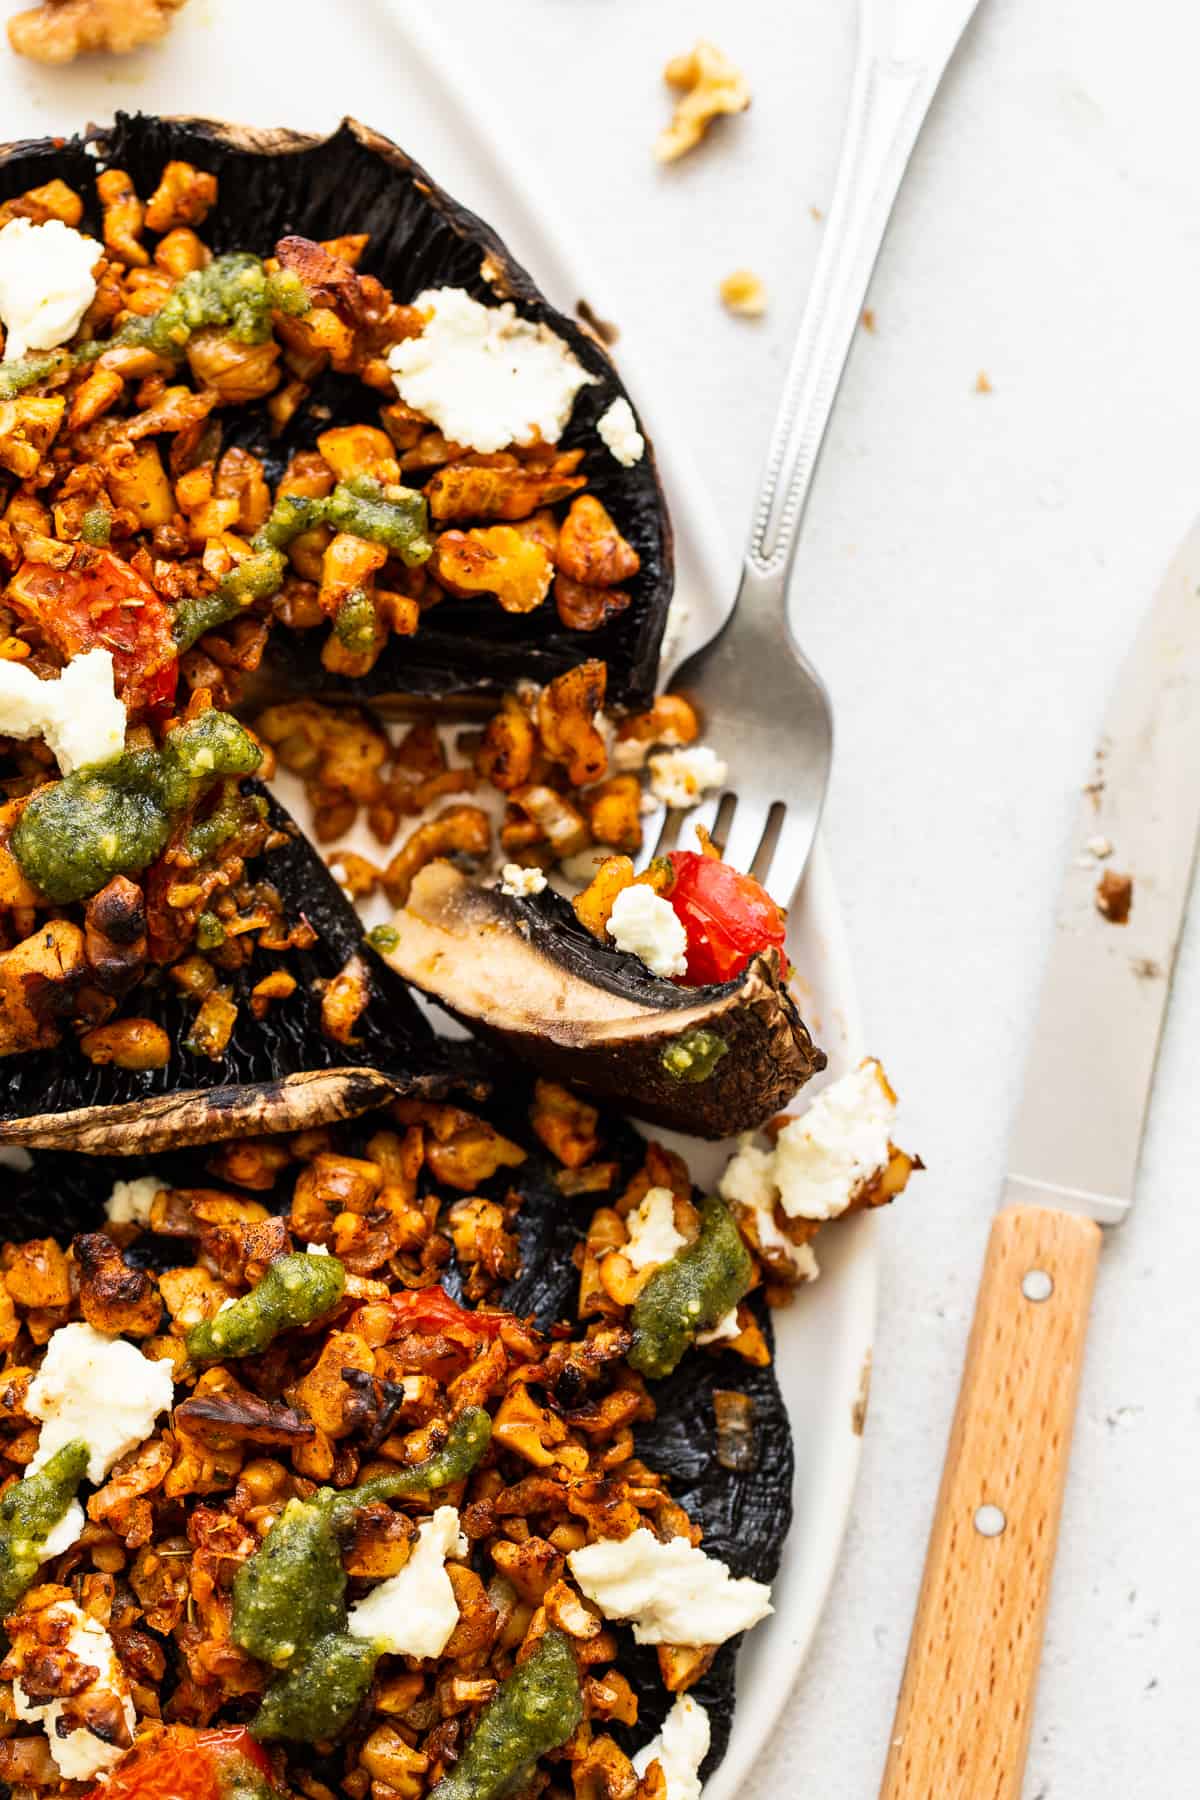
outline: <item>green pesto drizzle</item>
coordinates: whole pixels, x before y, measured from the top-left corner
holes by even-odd
[[[103,506],[90,507],[84,514],[81,523],[80,530],[82,541],[92,546],[105,546],[110,542],[112,517],[107,508]]]
[[[753,1262],[728,1208],[718,1196],[711,1196],[701,1204],[701,1232],[696,1241],[653,1272],[633,1307],[634,1342],[627,1360],[646,1377],[658,1380],[672,1373],[698,1332],[714,1327],[748,1291],[753,1277]]]
[[[345,1288],[346,1270],[337,1257],[292,1253],[272,1262],[255,1288],[216,1315],[192,1327],[185,1339],[188,1356],[197,1363],[262,1353],[281,1331],[309,1324],[329,1311],[340,1300]]]
[[[307,1501],[292,1500],[268,1532],[260,1550],[239,1568],[234,1582],[231,1636],[236,1644],[281,1673],[267,1693],[251,1728],[257,1737],[312,1742],[332,1737],[348,1723],[371,1681],[382,1647],[348,1634],[345,1578],[337,1536],[361,1508],[393,1498],[434,1492],[466,1477],[481,1459],[490,1441],[491,1421],[484,1408],[469,1407],[453,1422],[443,1446],[422,1462],[372,1479],[348,1490],[320,1489]]]
[[[33,794],[12,832],[11,848],[26,877],[56,905],[84,899],[99,891],[115,875],[141,871],[164,850],[176,822],[218,778],[254,773],[261,760],[261,750],[253,738],[231,715],[212,709],[168,733],[161,750],[129,750],[107,763],[82,769]],[[229,835],[230,815],[225,809],[213,839]],[[197,827],[197,851],[204,854],[204,827]]]
[[[13,1484],[0,1497],[0,1621],[12,1612],[38,1572],[46,1539],[65,1514],[87,1469],[89,1449],[84,1440],[72,1440],[55,1452],[38,1471]]]
[[[667,1074],[678,1080],[690,1083],[698,1083],[708,1079],[713,1073],[718,1062],[727,1054],[729,1047],[725,1039],[705,1027],[696,1027],[671,1040],[661,1053],[661,1063]]]
[[[391,924],[383,923],[372,928],[368,933],[368,939],[374,948],[381,953],[386,953],[395,949],[400,941],[400,935],[397,929]]]
[[[482,1712],[456,1766],[431,1791],[429,1800],[502,1800],[527,1778],[539,1756],[564,1744],[581,1720],[583,1711],[578,1664],[569,1640],[558,1628],[548,1627],[528,1658],[508,1678]]]
[[[427,506],[423,494],[398,485],[384,485],[366,476],[338,484],[326,499],[287,495],[277,500],[270,515],[252,539],[250,554],[220,579],[211,593],[185,598],[176,610],[174,632],[180,650],[188,648],[200,637],[236,616],[256,601],[270,598],[281,588],[287,569],[285,550],[302,533],[322,525],[382,544],[410,567],[427,561],[433,549],[427,534]],[[357,613],[351,615],[351,628],[358,629],[364,622]]]

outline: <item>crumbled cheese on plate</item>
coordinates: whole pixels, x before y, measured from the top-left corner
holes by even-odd
[[[13,1683],[13,1703],[17,1718],[41,1724],[46,1732],[52,1757],[63,1779],[74,1781],[87,1780],[115,1766],[127,1753],[126,1749],[106,1741],[87,1728],[60,1730],[65,1702],[60,1698],[37,1704],[28,1698],[19,1678]],[[137,1723],[128,1683],[107,1630],[71,1600],[55,1603],[53,1613],[71,1626],[64,1648],[85,1668],[96,1671],[88,1689],[108,1690],[118,1698],[130,1741]]]
[[[159,1191],[169,1186],[167,1182],[150,1173],[130,1180],[117,1180],[105,1205],[106,1218],[113,1224],[136,1224],[145,1228],[149,1223],[154,1199]]]
[[[686,1693],[678,1696],[659,1734],[633,1756],[633,1767],[639,1778],[645,1775],[652,1761],[659,1761],[666,1787],[666,1800],[700,1800],[702,1788],[698,1773],[710,1746],[711,1731],[708,1713],[691,1695]]]
[[[617,948],[640,958],[653,974],[666,978],[684,975],[687,968],[687,933],[669,902],[657,895],[647,883],[634,883],[617,894],[608,921],[608,934]]]
[[[573,1576],[586,1597],[596,1603],[606,1618],[631,1621],[636,1643],[696,1646],[719,1644],[760,1622],[772,1612],[769,1586],[748,1578],[734,1578],[727,1566],[680,1536],[663,1542],[642,1526],[624,1540],[602,1539],[568,1555]]]
[[[597,430],[602,440],[618,463],[625,467],[632,467],[642,459],[645,449],[645,441],[637,426],[632,409],[625,397],[618,397],[597,420]]]
[[[666,1262],[685,1247],[686,1241],[674,1224],[674,1195],[669,1188],[651,1186],[637,1207],[628,1216],[625,1221],[629,1236],[623,1252],[635,1269],[640,1269]]]
[[[523,898],[535,896],[543,891],[547,885],[547,878],[543,870],[535,866],[526,867],[513,863],[505,863],[502,869],[501,892],[511,897]]]
[[[125,743],[126,711],[123,703],[114,693],[113,658],[108,650],[94,649],[72,659],[55,681],[41,679],[22,663],[0,660],[0,735],[21,739],[43,736],[65,775],[79,768],[109,762],[122,753]]]
[[[682,809],[693,807],[709,792],[722,786],[727,777],[727,764],[707,745],[692,745],[654,753],[649,759],[652,792],[668,807]]]
[[[354,1636],[372,1642],[389,1654],[427,1658],[441,1655],[458,1622],[460,1610],[444,1564],[448,1555],[465,1556],[468,1546],[460,1531],[459,1513],[453,1506],[441,1506],[419,1527],[417,1540],[405,1565],[398,1573],[382,1582],[349,1611],[348,1631]]]
[[[12,362],[32,351],[44,351],[60,346],[73,337],[97,291],[92,269],[102,253],[100,245],[57,219],[38,224],[22,216],[9,221],[0,232],[0,316],[6,331],[4,362]]]
[[[512,444],[557,443],[568,421],[579,390],[593,382],[564,341],[543,324],[519,318],[513,303],[485,307],[461,289],[445,287],[422,292],[413,304],[431,315],[420,335],[398,342],[388,356],[396,388],[405,403],[435,423],[449,440],[481,452],[497,452]]]
[[[105,1335],[86,1323],[77,1322],[61,1327],[51,1335],[42,1364],[29,1387],[25,1408],[29,1416],[42,1422],[37,1449],[28,1470],[35,1473],[61,1446],[80,1438],[89,1445],[88,1481],[97,1486],[120,1457],[146,1441],[159,1414],[171,1407],[174,1389],[170,1363],[150,1360],[130,1342]]]

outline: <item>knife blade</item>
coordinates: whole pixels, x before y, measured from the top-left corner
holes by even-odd
[[[1080,802],[1000,1205],[992,1224],[881,1789],[881,1800],[1020,1800],[1101,1228],[1121,1222],[1130,1209],[1161,1033],[1200,831],[1200,522],[1180,547],[1139,631],[1115,690]]]
[[[1128,656],[1098,740],[1092,774],[1082,793],[1013,1136],[1003,1204],[1022,1201],[1086,1213],[1105,1225],[1120,1223],[1132,1204],[1137,1165],[1175,957],[1187,901],[1200,825],[1200,529],[1198,524],[1177,552]],[[1127,922],[1117,923],[1103,910],[1102,881],[1120,912],[1119,880],[1132,881]]]

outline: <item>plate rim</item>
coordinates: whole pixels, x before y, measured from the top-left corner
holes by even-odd
[[[793,1524],[773,1587],[775,1619],[747,1637],[739,1656],[737,1701],[726,1757],[704,1787],[704,1800],[735,1800],[786,1709],[823,1615],[848,1526],[861,1463],[863,1407],[878,1307],[880,1248],[877,1218],[869,1212],[845,1223],[827,1263],[836,1265],[843,1307],[829,1404],[837,1418],[841,1391],[846,1426],[821,1446],[821,1503],[816,1520],[809,1518],[802,1549]],[[565,310],[574,310],[567,296],[592,292],[583,275],[590,267],[520,140],[472,70],[456,60],[420,0],[374,0],[374,6],[404,42],[406,54],[419,60],[427,81],[453,110],[458,140],[468,139],[510,196],[525,239],[516,249],[542,287]],[[655,432],[654,384],[634,346],[623,340],[616,360],[623,380],[650,425],[676,534],[678,567],[686,564],[685,544],[705,568],[722,571],[714,580],[733,603],[738,559],[705,496],[703,478],[686,445]],[[832,1074],[853,1065],[864,1055],[863,1036],[849,948],[825,843],[819,835],[793,910],[821,940],[824,986],[837,996],[838,1026],[825,1032]],[[721,621],[686,621],[666,651],[661,679]],[[776,1315],[777,1353],[786,1356],[789,1334],[787,1309]],[[549,247],[544,262],[528,246]]]

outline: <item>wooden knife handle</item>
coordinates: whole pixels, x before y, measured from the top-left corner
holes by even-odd
[[[1011,1206],[997,1214],[991,1231],[881,1791],[881,1800],[1019,1800],[1022,1783],[1091,1297],[1101,1240],[1101,1229],[1090,1219],[1030,1206]]]

